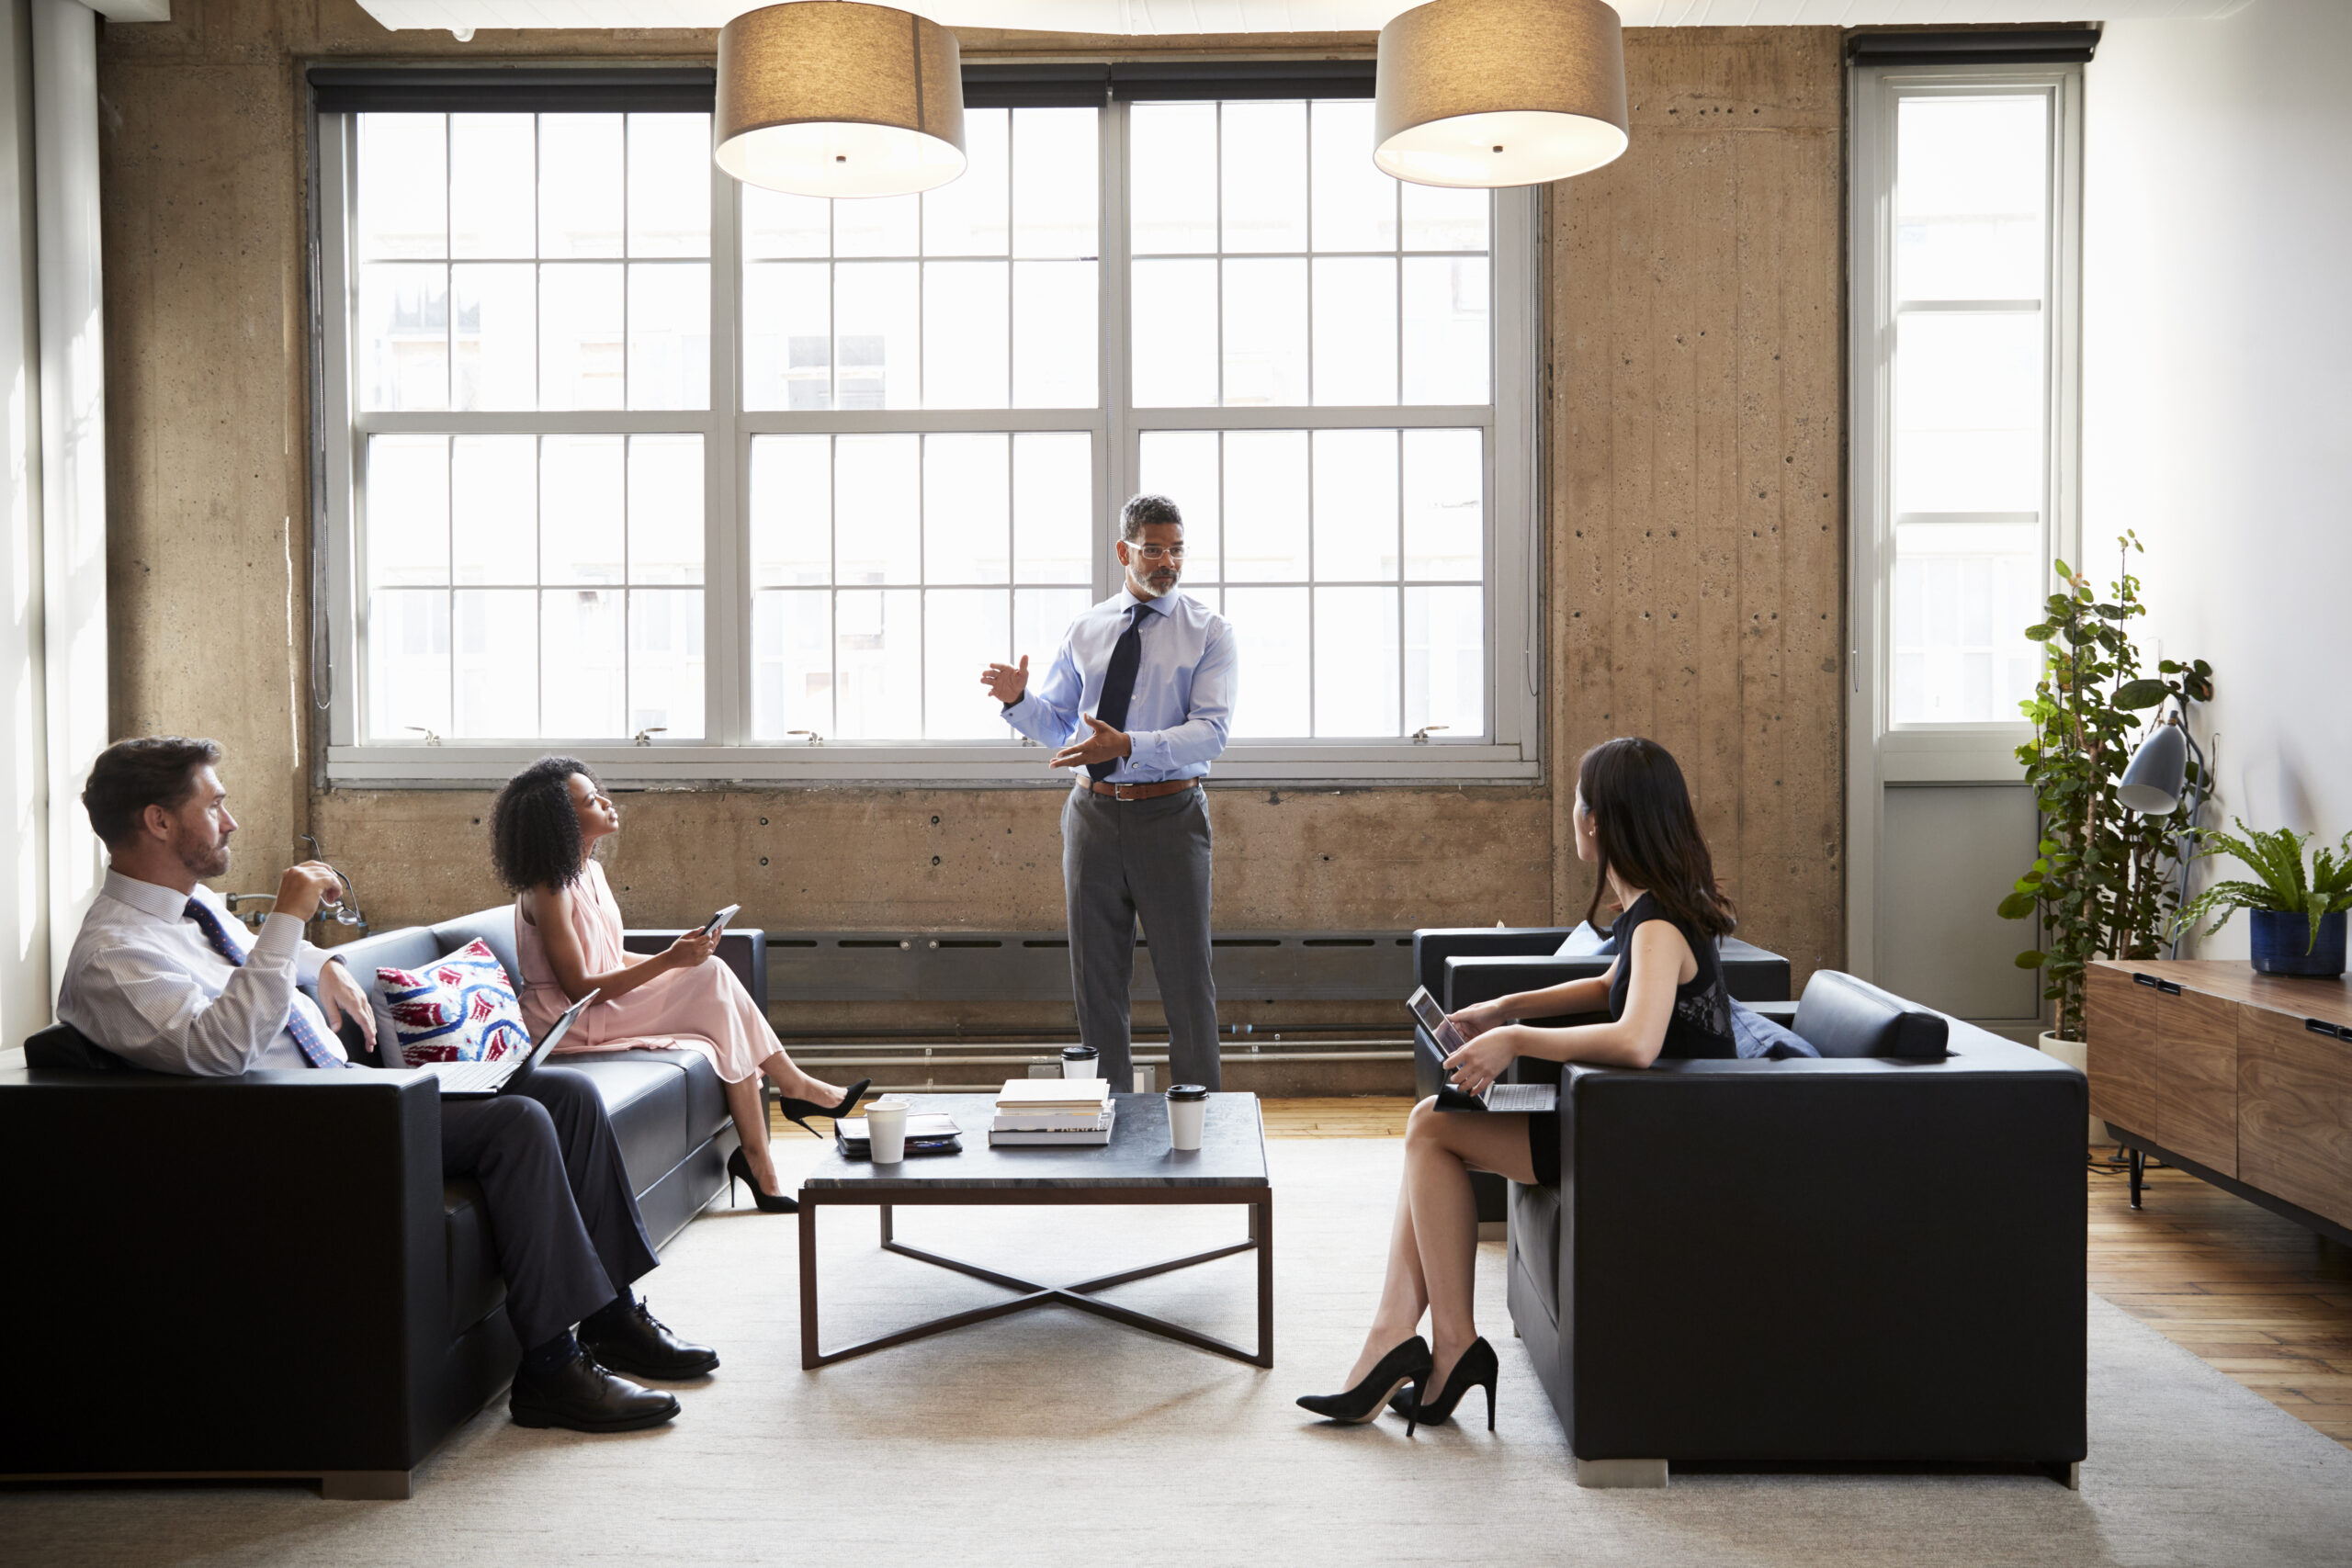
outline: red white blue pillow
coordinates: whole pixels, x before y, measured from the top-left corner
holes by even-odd
[[[492,1060],[529,1051],[532,1043],[511,980],[487,943],[478,938],[420,972],[381,966],[376,972],[379,990],[390,1013],[400,1061],[407,1066],[427,1062]]]

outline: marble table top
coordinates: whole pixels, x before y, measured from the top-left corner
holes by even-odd
[[[997,1098],[990,1094],[910,1094],[910,1115],[948,1114],[956,1120],[964,1148],[956,1155],[912,1156],[892,1167],[842,1156],[838,1140],[803,1179],[802,1188],[833,1190],[1236,1187],[1269,1185],[1258,1096],[1249,1092],[1218,1092],[1206,1101],[1203,1146],[1194,1152],[1171,1149],[1165,1097],[1158,1094],[1114,1094],[1116,1113],[1110,1143],[1095,1147],[1014,1146],[991,1148],[987,1141]]]

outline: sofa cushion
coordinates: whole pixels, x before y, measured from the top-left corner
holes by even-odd
[[[1792,1021],[1792,1029],[1825,1057],[1876,1057],[1940,1059],[1947,1054],[1948,1024],[1943,1015],[1922,1009],[1843,972],[1821,970],[1809,979]]]
[[[1513,1182],[1509,1187],[1509,1235],[1510,1253],[1555,1321],[1558,1321],[1559,1242],[1562,1212],[1559,1189],[1546,1185],[1525,1186]]]
[[[697,1144],[719,1131],[729,1120],[723,1084],[707,1058],[694,1050],[643,1050],[600,1055],[592,1059],[602,1062],[630,1062],[675,1067],[684,1075],[686,1130],[691,1142]]]
[[[578,1070],[591,1078],[603,1100],[635,1194],[642,1194],[676,1165],[701,1138],[689,1138],[687,1121],[688,1091],[686,1071],[673,1059],[644,1059],[656,1054],[629,1053],[627,1060],[588,1054],[555,1057],[551,1065]]]
[[[390,1036],[378,1038],[389,1064],[411,1067],[425,1062],[491,1060],[528,1052],[533,1041],[518,1005],[513,983],[484,941],[477,939],[420,968],[378,967],[373,977],[390,1012],[393,1027]]]
[[[1739,1057],[1780,1060],[1794,1057],[1818,1057],[1822,1053],[1802,1036],[1736,998],[1731,1003],[1733,1031]]]
[[[439,944],[437,951],[447,952],[477,939],[485,942],[510,976],[521,976],[514,938],[515,910],[512,903],[473,912],[433,926],[430,933]]]
[[[449,1336],[454,1339],[490,1314],[504,1301],[505,1288],[497,1262],[484,1201],[477,1184],[470,1179],[445,1180],[444,1200]]]

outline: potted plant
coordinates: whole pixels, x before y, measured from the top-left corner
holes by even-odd
[[[2199,842],[2211,844],[2198,859],[2226,852],[2252,870],[2256,880],[2224,880],[2207,887],[2180,910],[2177,928],[2186,931],[2219,911],[2204,935],[2218,931],[2239,908],[2249,912],[2252,966],[2260,973],[2312,976],[2339,976],[2346,969],[2346,911],[2352,910],[2352,832],[2347,832],[2335,849],[2319,848],[2307,874],[2304,847],[2311,835],[2288,829],[2256,830],[2233,818],[2236,835],[2216,829],[2199,832]]]
[[[2048,651],[2034,694],[2019,705],[2035,731],[2016,753],[2035,793],[2042,827],[2035,860],[1998,908],[2004,919],[2039,918],[2042,945],[2018,955],[2018,965],[2042,973],[2045,999],[2054,1003],[2053,1029],[2041,1036],[2043,1047],[2079,1067],[2084,1065],[2083,996],[2087,964],[2102,957],[2155,958],[2180,898],[2174,878],[2195,807],[2190,789],[2170,814],[2138,814],[2123,808],[2116,795],[2143,712],[2177,699],[2182,705],[2211,700],[2212,671],[2203,660],[2161,660],[2156,676],[2146,676],[2128,623],[2146,614],[2127,556],[2143,547],[2129,531],[2120,540],[2126,561],[2108,600],[2098,597],[2087,576],[2054,562],[2064,590],[2048,597],[2045,617],[2024,633]],[[2192,761],[2188,783],[2202,787],[2201,770]]]

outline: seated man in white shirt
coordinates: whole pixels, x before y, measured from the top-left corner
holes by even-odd
[[[335,1031],[347,1017],[372,1046],[376,1022],[365,991],[339,959],[303,940],[303,925],[340,891],[334,872],[316,861],[288,869],[257,939],[248,940],[203,878],[226,874],[235,825],[215,769],[222,751],[212,740],[153,737],[117,742],[95,761],[82,800],[109,854],[109,872],[74,945],[57,1002],[58,1018],[125,1060],[157,1072],[232,1077],[261,1068],[355,1070]],[[676,1339],[631,1294],[628,1284],[656,1266],[600,1096],[583,1074],[543,1066],[512,1094],[440,1103],[445,1174],[474,1178],[482,1190],[514,1328],[525,1349],[509,1407],[522,1425],[613,1432],[662,1424],[679,1414],[675,1396],[615,1376],[608,1367],[651,1378],[697,1378],[718,1364],[713,1351]],[[316,1005],[297,987],[315,981]]]

